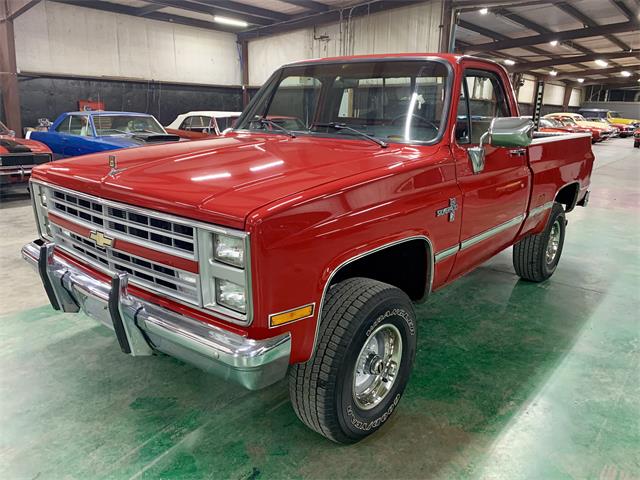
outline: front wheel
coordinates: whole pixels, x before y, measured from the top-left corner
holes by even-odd
[[[560,259],[564,242],[566,226],[565,211],[560,203],[554,203],[550,213],[546,228],[540,234],[527,236],[514,245],[513,252],[513,264],[516,272],[522,279],[534,282],[542,282],[553,275]]]
[[[355,443],[379,429],[395,410],[407,384],[412,368],[416,350],[416,325],[412,303],[405,293],[393,286],[367,278],[352,278],[337,284],[328,291],[323,308],[317,347],[312,358],[307,363],[294,365],[289,372],[290,395],[295,412],[302,422],[325,437],[339,443]]]

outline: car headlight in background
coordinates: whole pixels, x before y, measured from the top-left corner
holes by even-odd
[[[222,234],[214,234],[213,246],[214,254],[214,260],[240,268],[244,268],[244,239],[242,238],[230,236]]]
[[[245,287],[229,281],[221,279],[215,279],[216,287],[216,303],[223,306],[242,313],[246,313],[246,296]]]

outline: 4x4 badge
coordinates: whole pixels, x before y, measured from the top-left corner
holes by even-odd
[[[449,222],[455,222],[455,212],[457,209],[457,200],[454,198],[449,198],[449,206],[435,211],[437,217],[447,215],[448,213],[449,218]]]

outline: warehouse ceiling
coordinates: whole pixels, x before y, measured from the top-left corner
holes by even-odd
[[[529,73],[541,78],[561,80],[569,83],[596,84],[639,87],[640,74],[640,0],[555,0],[546,1],[516,0],[506,1],[446,0],[445,5],[452,9],[452,18],[457,18],[455,51],[493,58],[502,62],[513,73]],[[248,39],[330,22],[412,4],[422,0],[290,0],[55,0],[59,2],[163,21],[237,33],[241,39]]]

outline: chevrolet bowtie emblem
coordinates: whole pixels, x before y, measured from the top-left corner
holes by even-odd
[[[449,198],[449,206],[435,211],[437,217],[447,215],[448,213],[449,218],[449,222],[455,222],[455,212],[457,209],[457,200],[454,198]]]
[[[94,241],[96,245],[100,248],[104,248],[109,247],[113,245],[113,239],[109,237],[104,235],[101,231],[91,231],[89,237],[90,239]]]

